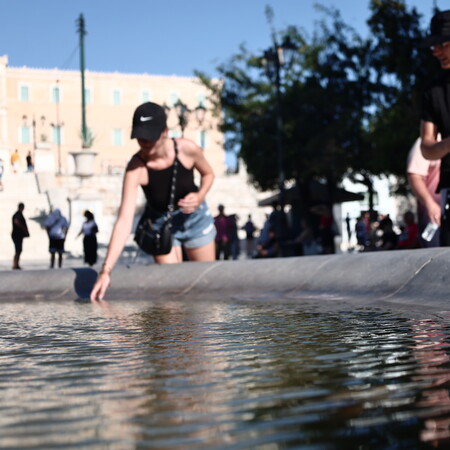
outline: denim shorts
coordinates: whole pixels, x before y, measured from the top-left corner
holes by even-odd
[[[208,244],[215,239],[216,231],[213,218],[206,202],[202,202],[199,206],[192,214],[183,214],[181,210],[176,210],[172,215],[172,225],[173,245],[178,247],[182,245],[187,248],[197,248]],[[156,229],[158,229],[166,219],[166,213],[162,213],[154,210],[146,210]]]

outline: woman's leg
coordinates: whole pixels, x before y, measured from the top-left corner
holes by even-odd
[[[156,263],[161,264],[173,264],[180,263],[183,261],[181,248],[180,246],[173,246],[170,253],[169,253],[165,255],[155,255],[154,258]]]
[[[188,256],[190,261],[215,261],[215,242],[214,240],[209,243],[203,246],[195,248],[186,248],[186,252]]]

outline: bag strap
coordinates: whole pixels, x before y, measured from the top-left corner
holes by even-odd
[[[168,204],[169,217],[171,216],[174,210],[175,188],[177,174],[178,168],[178,147],[177,142],[175,138],[172,138],[174,144],[175,154],[175,158],[173,166],[173,171],[171,187],[169,205]]]

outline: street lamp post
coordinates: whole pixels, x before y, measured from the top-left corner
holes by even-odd
[[[264,52],[262,62],[268,79],[275,84],[276,92],[275,112],[276,116],[276,128],[278,178],[280,205],[283,210],[285,199],[285,181],[284,158],[283,135],[283,125],[281,101],[281,69],[290,65],[291,61],[288,57],[290,52],[292,54],[298,49],[291,40],[289,36],[285,37],[280,45],[277,41],[275,34],[273,37],[273,46]]]
[[[200,128],[200,132],[199,143],[201,148],[204,149],[206,144],[206,132],[203,127],[203,125],[206,115],[206,110],[205,106],[201,103],[199,103],[199,104],[195,109],[195,116]]]
[[[163,106],[167,116],[168,117],[172,109],[174,109],[177,117],[178,126],[180,127],[181,131],[181,136],[184,137],[184,131],[188,125],[191,113],[193,112],[195,113],[195,117],[200,127],[202,126],[206,115],[206,108],[201,103],[193,110],[189,109],[189,107],[179,99],[173,106],[172,108],[165,104]]]
[[[180,100],[178,100],[174,105],[177,114],[178,120],[179,125],[181,129],[181,135],[183,138],[184,134],[184,131],[188,123],[189,117],[190,112],[191,114],[191,110]]]
[[[81,82],[82,118],[82,126],[81,130],[82,140],[82,147],[87,149],[88,145],[88,131],[86,123],[86,112],[85,89],[85,68],[84,45],[84,37],[86,34],[85,23],[83,14],[80,15],[77,21],[78,25],[79,38],[80,44],[80,64]]]
[[[33,159],[35,159],[36,155],[36,151],[38,147],[37,142],[37,124],[34,113],[31,122],[32,131],[33,147]],[[46,117],[42,115],[40,119],[41,121],[41,132],[43,128],[44,129],[45,125]],[[22,118],[24,126],[28,127],[27,123],[28,119],[27,115],[23,115]],[[40,137],[44,136],[43,132]]]
[[[60,122],[59,113],[60,94],[59,87],[59,80],[56,80],[57,85],[55,93],[56,109],[56,123],[51,123],[50,126],[56,130],[56,135],[58,154],[58,175],[61,175],[62,171],[61,164],[61,127],[64,126],[64,122]]]

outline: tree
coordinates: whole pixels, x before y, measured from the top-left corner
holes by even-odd
[[[419,134],[419,116],[421,95],[425,82],[433,77],[438,67],[428,50],[421,47],[426,33],[421,24],[421,16],[414,7],[409,9],[403,0],[372,0],[370,4],[371,16],[368,21],[372,37],[370,66],[375,78],[376,90],[374,97],[374,107],[367,129],[368,137],[367,142],[370,153],[379,155],[373,162],[370,168],[374,174],[392,174],[398,177],[401,185],[405,183],[405,169],[407,153]]]
[[[347,176],[366,185],[370,190],[373,176],[395,174],[404,184],[406,154],[418,134],[420,93],[425,79],[429,79],[432,65],[430,54],[419,47],[425,34],[420,22],[421,17],[415,8],[408,8],[403,0],[371,0],[369,24],[371,35],[365,40],[351,27],[344,23],[337,9],[321,6],[323,20],[310,38],[299,27],[291,26],[277,33],[278,38],[288,35],[299,48],[292,67],[283,74],[281,105],[283,132],[284,164],[287,178],[304,184],[312,179],[329,181],[331,199],[334,186]],[[227,138],[227,149],[236,151],[245,162],[249,173],[255,185],[264,190],[276,187],[278,178],[276,155],[276,113],[275,90],[263,72],[261,58],[242,46],[239,52],[218,68],[222,78],[219,84],[200,74],[203,83],[209,87],[217,108],[223,115],[221,127]]]

